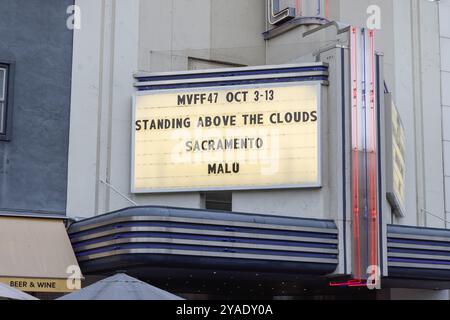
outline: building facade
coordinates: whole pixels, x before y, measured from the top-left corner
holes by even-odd
[[[0,281],[20,287],[50,283],[50,292],[63,292],[68,270],[79,263],[87,280],[123,271],[173,292],[194,298],[294,297],[298,298],[449,299],[450,232],[448,228],[450,195],[449,114],[450,0],[431,1],[421,0],[242,0],[132,0],[20,1],[0,0],[0,152],[2,156],[0,202],[1,232],[12,245],[0,246],[0,253],[16,264],[0,262]],[[175,139],[184,140],[192,131],[180,131],[174,140],[164,120],[195,115],[222,115],[222,119],[257,110],[262,98],[261,117],[276,120],[265,126],[256,119],[240,133],[247,138],[267,127],[275,132],[280,145],[272,148],[265,165],[281,162],[274,176],[250,175],[244,165],[223,167],[223,162],[209,163],[208,179],[196,171],[198,163],[167,156]],[[157,113],[161,121],[158,144],[146,130]],[[286,114],[299,111],[303,127],[286,125]],[[201,99],[211,96],[210,107],[203,109],[190,99]],[[29,261],[13,259],[17,252],[30,251]],[[381,290],[370,290],[366,284],[377,285],[381,278]],[[211,142],[212,132],[196,136]],[[222,124],[218,135],[229,136]],[[226,106],[227,114],[221,114],[217,106]],[[69,239],[62,226],[67,220]]]
[[[179,292],[213,295],[211,288],[201,289],[210,272],[222,272],[223,276],[215,283],[214,289],[249,272],[253,274],[244,291],[220,293],[227,296],[248,295],[256,284],[262,285],[262,296],[304,296],[299,288],[312,288],[310,296],[330,295],[341,298],[353,289],[339,291],[348,279],[368,277],[357,262],[362,259],[366,268],[370,252],[383,278],[383,290],[367,295],[380,298],[398,298],[419,295],[425,298],[448,298],[446,257],[449,191],[448,180],[447,114],[449,2],[420,0],[376,1],[327,0],[321,1],[273,1],[251,0],[232,3],[220,0],[170,1],[151,0],[113,1],[91,1],[77,0],[81,15],[81,27],[74,32],[74,42],[68,173],[67,215],[80,220],[69,230],[74,245],[82,247],[78,252],[88,273],[109,273],[115,268],[127,268],[142,278],[158,282]],[[256,69],[265,77],[283,82],[272,74],[277,67],[294,77],[323,77],[323,105],[321,159],[319,163],[322,175],[321,188],[247,188],[243,190],[223,187],[215,191],[200,187],[178,192],[134,192],[131,169],[134,165],[132,153],[133,95],[163,88],[187,92],[198,82],[208,83],[202,78],[222,76],[221,86],[236,82],[235,74],[249,77]],[[337,253],[330,247],[314,254],[323,255],[328,249],[331,272],[319,268],[317,264],[301,265],[299,274],[258,264],[249,269],[239,265],[238,259],[223,261],[214,267],[214,258],[191,263],[183,272],[176,266],[188,260],[152,260],[150,256],[142,261],[130,254],[91,252],[113,245],[100,240],[106,235],[97,233],[116,222],[119,229],[137,217],[151,223],[155,217],[168,215],[198,223],[205,220],[214,225],[230,221],[240,226],[248,219],[258,220],[262,229],[293,224],[303,233],[316,220],[315,231],[337,239]],[[374,138],[377,169],[368,174],[377,174],[375,191],[377,202],[372,230],[355,235],[355,205],[355,166],[353,133],[360,128],[352,114],[359,102],[351,100],[353,92],[368,92],[352,85],[358,80],[360,66],[371,68],[377,76],[372,79],[374,101],[378,102],[378,136]],[[156,279],[148,276],[145,270],[169,266],[170,275],[158,270]],[[304,67],[319,73],[323,63],[323,74],[305,74]],[[358,244],[369,248],[356,257]],[[84,247],[85,241],[97,239],[94,247]],[[369,51],[370,45],[373,53],[360,57],[359,49]],[[291,290],[283,290],[279,283],[291,284]],[[266,280],[276,273],[277,285]],[[256,277],[265,271],[266,278],[259,283]],[[355,40],[362,31],[366,40]],[[195,267],[206,271],[193,273]],[[398,120],[392,129],[392,117]],[[369,162],[371,153],[364,149]],[[394,141],[399,149],[391,150]],[[365,60],[373,56],[372,65]]]
[[[89,110],[79,110],[80,115],[96,109],[97,100],[101,93],[123,89],[120,82],[124,80],[124,89],[132,90],[125,95],[127,104],[134,89],[130,86],[129,71],[125,76],[125,67],[133,73],[140,71],[153,72],[222,67],[280,64],[297,60],[313,50],[317,44],[294,42],[286,35],[265,40],[261,35],[266,29],[266,4],[260,1],[246,2],[235,8],[222,9],[220,1],[207,1],[196,4],[201,11],[201,19],[177,17],[178,11],[185,12],[184,8],[151,1],[143,1],[125,9],[109,3],[92,5],[83,10],[84,3],[79,4],[84,12],[84,27],[75,32],[75,71],[85,71],[74,74],[73,90],[85,90],[84,79],[90,79],[92,92],[88,95],[73,94],[73,105],[82,105]],[[432,104],[430,99],[423,97],[427,102],[427,106],[440,104],[440,61],[438,3],[408,2],[394,4],[390,1],[376,3],[381,10],[382,27],[377,33],[377,50],[384,54],[386,83],[391,91],[404,123],[406,136],[415,136],[413,107],[414,89],[413,66],[421,66],[412,60],[414,41],[419,38],[434,41],[433,45],[423,45],[421,57],[428,62],[425,71],[416,70],[420,76],[428,71],[435,82],[430,90],[420,89],[437,101]],[[72,162],[75,167],[73,181],[68,186],[78,192],[69,192],[69,197],[75,197],[73,202],[86,207],[72,210],[70,199],[68,205],[69,214],[76,216],[89,216],[114,210],[130,204],[125,198],[115,195],[111,196],[112,190],[98,181],[113,181],[108,175],[124,175],[112,184],[128,196],[129,173],[113,169],[118,161],[123,161],[118,167],[129,167],[129,155],[125,155],[120,148],[126,145],[130,137],[121,135],[116,139],[120,147],[115,147],[116,140],[109,137],[116,134],[115,121],[119,127],[125,116],[130,117],[129,110],[118,108],[122,115],[90,118],[91,124],[80,118],[86,130],[91,130],[99,142],[92,141],[87,145],[74,141],[73,148],[94,148],[89,154],[105,154],[105,161],[99,161],[100,157],[80,159]],[[429,206],[415,203],[418,183],[407,183],[407,212],[420,212],[394,221],[403,224],[424,224],[426,213],[420,213],[423,208],[444,219],[442,164],[428,165],[427,157],[442,158],[442,148],[434,143],[423,142],[423,148],[439,148],[423,154],[424,159],[416,159],[415,142],[408,139],[407,157],[408,177],[414,182],[418,175],[415,168],[426,168],[428,176],[437,176],[431,187],[424,190],[428,197]],[[361,2],[356,9],[353,3],[342,1],[331,1],[328,8],[330,19],[364,27],[369,16],[366,12],[369,5]],[[170,196],[147,195],[137,199],[149,204],[180,204],[201,207],[200,195],[196,193]],[[436,128],[435,123],[440,122],[439,112],[426,112],[438,118],[432,120],[429,125],[433,127],[424,129],[424,136],[431,134],[433,141],[442,135],[442,129]],[[91,189],[86,189],[84,176],[76,174],[77,165],[84,161],[92,172],[82,171],[93,180]],[[291,200],[282,199],[283,207],[277,203],[272,211],[282,210],[286,214],[298,204],[288,203],[296,197],[287,197]],[[239,200],[239,194],[235,194],[233,200],[233,210],[246,211],[245,205],[253,202]],[[109,23],[110,29],[101,28],[101,22],[118,18],[122,28],[111,29],[115,23]],[[101,102],[113,107],[117,93],[103,96]],[[122,31],[126,42],[127,52],[116,52]],[[429,226],[444,227],[443,221],[429,216]],[[424,30],[412,30],[416,24],[412,18],[425,20]],[[80,54],[80,60],[77,66],[78,50],[83,51],[95,41],[98,47],[89,49],[89,54]],[[97,69],[80,70],[87,61]],[[101,127],[111,127],[104,132],[96,130],[101,120]],[[216,18],[210,21],[204,17],[212,15]],[[79,130],[74,134],[83,140]],[[241,12],[237,16],[226,11]],[[119,154],[107,155],[117,149]],[[86,199],[80,204],[76,197]],[[445,8],[446,4],[441,1],[439,6]],[[229,28],[240,28],[238,33]],[[436,69],[430,69],[431,60]],[[200,31],[191,30],[198,25]],[[432,201],[433,197],[439,197],[439,201]],[[102,30],[113,34],[102,34]],[[246,199],[254,195],[245,194]],[[134,15],[128,19],[125,14]],[[78,186],[77,179],[83,181]],[[426,32],[434,33],[430,37]],[[445,36],[441,41],[445,45]],[[75,99],[87,99],[79,102]],[[190,32],[188,36],[182,32]],[[424,164],[418,165],[419,160]],[[418,198],[427,198],[423,195]]]

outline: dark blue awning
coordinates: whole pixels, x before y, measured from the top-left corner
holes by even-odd
[[[100,271],[115,271],[114,268],[124,268],[128,270],[134,266],[169,267],[201,268],[223,270],[262,271],[281,273],[312,274],[323,275],[333,273],[338,263],[338,232],[334,221],[291,218],[272,216],[219,212],[203,210],[162,207],[133,207],[74,223],[68,230],[75,253],[84,273],[91,274]]]
[[[389,277],[437,280],[450,280],[450,230],[429,228],[397,226],[391,225],[388,228],[387,242],[388,250],[388,267]]]
[[[174,73],[170,72],[154,73],[139,73],[134,75],[136,81],[135,86],[138,91],[147,91],[169,89],[228,86],[252,84],[281,83],[312,81],[319,81],[325,83],[328,81],[328,65],[322,62],[316,62],[315,63],[288,65],[282,65],[234,68],[203,70],[193,70]]]

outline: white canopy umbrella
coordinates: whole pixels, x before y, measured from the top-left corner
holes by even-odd
[[[99,281],[91,285],[76,292],[69,294],[56,300],[184,300],[182,298],[148,284],[125,274],[117,274],[113,276]]]
[[[0,300],[2,299],[15,300],[40,300],[36,298],[19,290],[18,290],[7,285],[2,283],[0,283]]]

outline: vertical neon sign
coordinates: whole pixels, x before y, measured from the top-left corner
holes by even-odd
[[[296,0],[296,14],[297,16],[301,16],[302,15],[302,11],[301,0]]]
[[[351,27],[351,91],[352,161],[352,211],[353,233],[353,275],[355,279],[362,280],[366,278],[366,272],[369,266],[378,266],[379,262],[378,243],[379,232],[378,225],[378,191],[377,134],[377,117],[375,65],[374,31],[361,28]]]

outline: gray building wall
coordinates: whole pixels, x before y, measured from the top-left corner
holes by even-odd
[[[66,11],[69,5],[73,4],[73,0],[0,0],[0,61],[7,60],[15,62],[14,94],[12,133],[10,141],[0,141],[0,213],[65,213],[66,207],[69,118],[71,86],[72,40],[72,31],[66,27],[67,16]]]
[[[444,164],[445,186],[445,191],[446,195],[445,199],[446,205],[447,227],[449,226],[450,214],[450,0],[441,0],[439,4],[440,39],[441,57],[441,77],[442,99],[442,115],[443,137]]]

